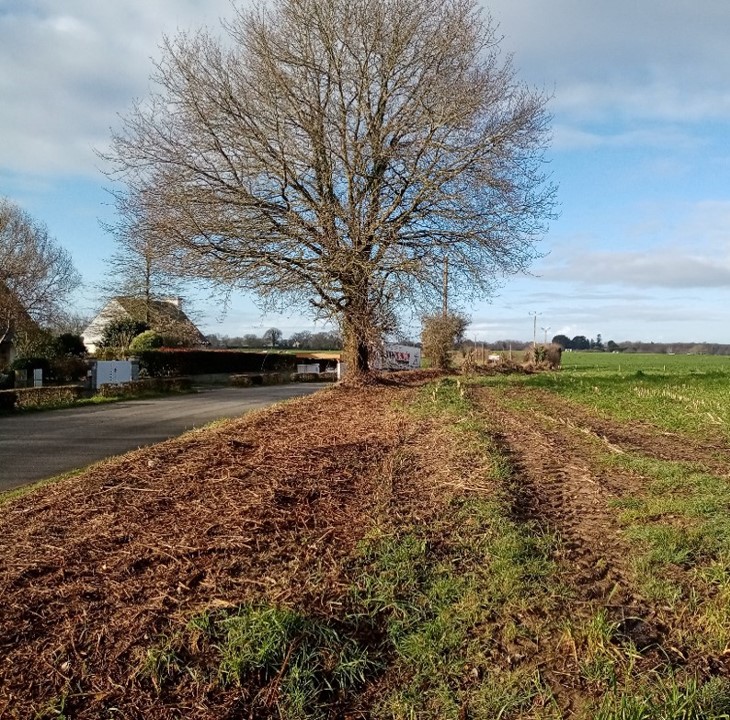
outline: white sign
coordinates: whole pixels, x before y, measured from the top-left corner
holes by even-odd
[[[401,370],[418,369],[421,365],[421,349],[415,346],[395,344],[385,344],[383,355],[376,364],[379,369],[390,370]]]
[[[43,373],[42,369],[33,369],[34,379],[34,387],[42,387],[43,383]]]

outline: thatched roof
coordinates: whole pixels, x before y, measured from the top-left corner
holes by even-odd
[[[181,308],[180,298],[154,299],[148,301],[144,298],[128,296],[117,296],[107,303],[82,333],[86,345],[92,352],[101,339],[104,328],[109,322],[126,317],[149,325],[151,329],[162,335],[167,345],[183,345],[190,346],[207,344],[206,338]]]

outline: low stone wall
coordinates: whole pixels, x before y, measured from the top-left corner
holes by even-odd
[[[46,407],[51,407],[55,405],[68,404],[82,397],[85,392],[82,386],[46,386],[35,388],[18,388],[14,390],[0,391],[0,410],[10,411],[16,409],[22,409]]]
[[[134,397],[145,393],[183,392],[191,390],[192,382],[190,378],[180,377],[178,378],[147,378],[119,384],[104,384],[97,389],[96,394],[102,397]]]

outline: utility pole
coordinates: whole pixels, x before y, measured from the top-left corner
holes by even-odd
[[[544,332],[544,344],[547,345],[547,332],[551,329],[549,325],[548,327],[541,327],[541,331],[542,329]]]
[[[537,317],[542,314],[536,311],[529,311],[529,315],[533,317],[533,347],[536,347],[536,343]]]
[[[442,311],[443,317],[446,318],[448,314],[448,256],[445,256],[443,263],[443,283],[442,298],[443,302]]]

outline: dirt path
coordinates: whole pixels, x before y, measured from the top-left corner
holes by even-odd
[[[414,485],[414,467],[402,471],[400,457],[410,446],[430,439],[421,422],[392,409],[396,399],[407,403],[411,393],[407,380],[399,387],[338,388],[262,411],[216,428],[209,428],[99,464],[81,476],[44,487],[3,507],[0,520],[0,718],[58,717],[48,710],[66,698],[73,718],[100,718],[124,706],[124,717],[236,717],[241,694],[234,689],[216,700],[213,710],[201,699],[209,690],[205,684],[181,682],[175,710],[166,715],[152,682],[139,680],[148,647],[202,609],[233,607],[252,600],[309,608],[313,614],[329,612],[342,594],[341,566],[385,506],[392,504],[394,516],[424,504],[423,488]]]

